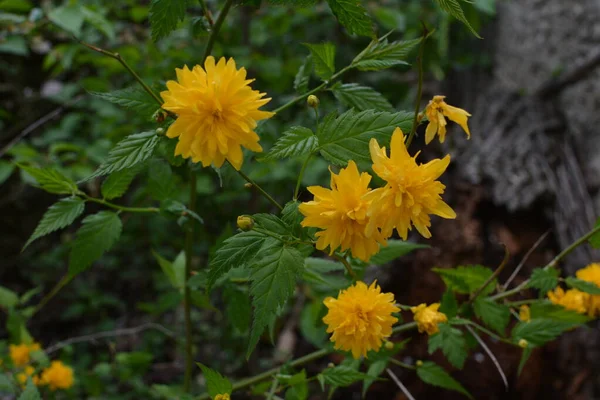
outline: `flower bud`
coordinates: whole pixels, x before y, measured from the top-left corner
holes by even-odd
[[[416,366],[418,367],[422,367],[423,365],[423,361],[419,360],[416,361]]]
[[[167,114],[164,110],[160,109],[159,109],[154,113],[153,118],[157,123],[162,123],[166,120]]]
[[[329,364],[328,362],[327,368],[334,368],[335,366],[331,361]]]
[[[250,183],[245,183],[244,186],[246,188],[252,188],[253,185]]]
[[[316,108],[319,106],[320,102],[319,98],[317,96],[313,95],[309,95],[307,99],[307,105],[312,108]]]
[[[249,216],[243,215],[237,217],[237,226],[240,230],[245,231],[250,231],[254,226],[254,220]]]
[[[164,135],[165,131],[164,129],[159,127],[159,129],[158,127],[155,131],[155,133],[158,135]]]
[[[520,339],[518,343],[519,347],[524,348],[524,349],[528,347],[528,341],[525,339]]]
[[[386,341],[384,347],[388,350],[392,350],[394,347],[394,343],[390,341]]]

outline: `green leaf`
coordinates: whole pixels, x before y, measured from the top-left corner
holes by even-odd
[[[375,35],[372,21],[366,10],[361,4],[360,0],[327,0],[329,6],[341,25],[343,25],[347,30],[349,34],[355,34],[363,36],[372,37]]]
[[[61,28],[71,33],[77,37],[81,35],[81,30],[85,17],[81,9],[81,6],[74,4],[68,4],[48,11],[48,19]]]
[[[518,343],[520,339],[526,339],[531,345],[540,346],[554,339],[564,332],[582,324],[577,322],[564,321],[553,319],[540,318],[538,319],[532,319],[526,322],[520,322],[515,325],[512,330],[512,337],[515,343]]]
[[[161,256],[157,252],[153,251],[151,252],[157,261],[163,272],[167,277],[174,288],[183,289],[185,284],[185,252],[180,252],[176,259],[173,262],[169,261]]]
[[[37,388],[33,383],[32,379],[28,377],[27,383],[25,389],[19,397],[18,400],[41,400],[41,397]]]
[[[475,313],[486,325],[497,331],[500,335],[504,336],[505,330],[510,320],[510,311],[509,307],[481,297],[478,297],[473,304]]]
[[[103,253],[109,250],[119,238],[122,228],[122,224],[119,216],[115,213],[107,211],[103,211],[88,216],[83,220],[81,228],[77,231],[75,239],[71,250],[69,264],[69,272],[72,277],[86,270],[93,262],[101,257]]]
[[[26,248],[35,240],[50,233],[63,228],[71,224],[83,213],[85,202],[78,197],[70,197],[63,199],[49,207],[33,233],[24,246],[23,250]]]
[[[0,160],[0,185],[2,185],[12,174],[15,168],[14,164],[10,162],[2,160]]]
[[[281,213],[281,220],[290,227],[293,235],[297,237],[303,237],[304,229],[300,224],[305,217],[300,213],[298,208],[301,202],[295,201],[291,201],[286,203]]]
[[[553,289],[558,285],[558,278],[560,273],[557,269],[553,268],[535,268],[532,272],[531,277],[527,286],[531,288],[535,288],[540,290],[544,294]]]
[[[335,55],[336,49],[334,45],[330,43],[325,43],[323,44],[305,44],[309,49],[311,53],[314,65],[314,68],[317,75],[324,80],[328,80],[332,76],[335,71]]]
[[[462,369],[468,354],[466,343],[463,333],[458,329],[446,323],[441,323],[437,326],[439,327],[439,332],[433,335],[429,336],[428,345],[428,350],[429,354],[433,354],[437,349],[441,349],[443,353],[451,364],[457,368]]]
[[[533,350],[533,347],[528,347],[524,349],[523,348],[522,356],[521,356],[518,368],[518,375],[519,377],[523,369]]]
[[[7,309],[11,308],[19,304],[19,298],[17,294],[11,290],[5,287],[0,286],[0,307]]]
[[[352,66],[362,71],[378,71],[400,65],[410,65],[406,61],[412,50],[419,44],[422,38],[404,41],[397,41],[390,43],[384,39],[372,45],[356,57],[352,64]]]
[[[261,251],[260,257],[252,267],[251,282],[251,294],[253,298],[254,314],[254,319],[251,331],[247,355],[247,359],[256,345],[264,329],[268,325],[271,318],[293,293],[298,278],[301,274],[304,266],[304,257],[297,249],[288,247],[279,242],[277,246]]]
[[[231,324],[240,332],[247,332],[250,326],[251,316],[252,311],[248,293],[245,292],[237,288],[233,285],[227,285],[223,293],[223,298],[225,302],[225,312]]]
[[[213,370],[206,366],[200,363],[196,364],[201,368],[203,373],[206,380],[207,390],[209,394],[213,399],[219,394],[231,394],[233,388],[231,383],[228,379],[224,377],[217,371]]]
[[[89,179],[108,174],[128,168],[132,167],[143,162],[152,156],[155,148],[159,141],[159,136],[153,131],[131,134],[119,142],[109,153],[107,161],[99,167],[97,171],[88,178]]]
[[[369,152],[369,142],[371,138],[376,138],[380,145],[386,145],[390,140],[393,131],[397,126],[407,132],[412,124],[413,113],[405,112],[390,113],[369,110],[360,112],[350,110],[336,118],[334,114],[327,116],[320,125],[317,134],[319,144],[317,149],[325,159],[339,166],[345,166],[350,159],[358,163],[371,164],[371,160]]]
[[[588,241],[592,247],[596,249],[600,249],[600,231],[590,237]],[[594,228],[596,228],[600,227],[600,219],[599,217],[596,221]]]
[[[477,265],[472,266],[461,266],[452,269],[438,268],[433,268],[432,271],[436,272],[443,280],[448,288],[458,293],[465,294],[470,294],[482,286],[492,275],[492,270],[483,266]],[[479,295],[484,296],[494,290],[496,283],[495,278]]]
[[[285,392],[285,400],[306,400],[308,397],[308,388],[305,369],[300,372],[294,375],[291,378],[286,384],[292,386]]]
[[[106,19],[103,15],[84,6],[79,8],[85,19],[85,20],[105,35],[111,41],[115,39],[115,30],[113,24]]]
[[[148,182],[147,189],[150,196],[156,200],[163,201],[170,197],[175,189],[175,184],[173,180],[172,171],[169,163],[162,160],[152,160],[148,169]]]
[[[254,231],[249,231],[237,234],[225,240],[216,252],[210,262],[210,267],[207,286],[209,290],[215,284],[217,280],[232,268],[243,266],[251,263],[258,252],[267,243],[272,245],[275,239],[269,237],[262,233]]]
[[[332,88],[333,93],[338,100],[343,104],[351,108],[361,111],[373,109],[375,110],[392,112],[394,109],[388,101],[383,95],[371,88],[354,83],[348,84],[338,84]]]
[[[41,188],[49,193],[58,194],[74,194],[78,190],[75,182],[61,174],[61,173],[51,168],[37,168],[21,164],[17,164],[21,169],[33,177]]]
[[[105,93],[97,92],[88,92],[91,94],[98,97],[131,110],[139,114],[150,118],[160,106],[156,102],[147,92],[137,87],[132,87]]]
[[[417,367],[417,374],[422,381],[428,384],[439,387],[459,392],[470,398],[473,398],[460,383],[453,378],[440,366],[432,362],[426,361],[419,367]]]
[[[327,341],[327,335],[322,319],[325,314],[322,299],[313,301],[304,307],[300,315],[300,330],[303,337],[310,343],[319,348],[323,347]]]
[[[266,160],[270,160],[294,157],[310,154],[316,149],[318,140],[314,133],[310,129],[300,126],[293,126],[284,132],[282,136],[278,138],[274,146],[265,157]]]
[[[444,292],[442,297],[440,306],[439,311],[445,314],[449,319],[453,318],[457,315],[458,311],[458,305],[457,300],[452,290],[448,289]]]
[[[467,26],[468,28],[476,37],[482,39],[472,26],[466,17],[462,8],[457,0],[435,0],[442,9]]]
[[[586,315],[580,314],[574,311],[565,309],[564,307],[552,303],[548,301],[535,302],[537,303],[530,304],[530,311],[531,319],[536,319],[540,318],[560,320],[560,321],[578,323],[585,323],[590,320]]]
[[[378,265],[382,265],[392,261],[409,253],[413,251],[418,249],[429,248],[429,246],[400,240],[390,239],[386,247],[381,247],[380,251],[371,258],[369,262],[371,264]]]
[[[294,78],[294,82],[293,86],[296,91],[300,94],[307,92],[311,74],[313,70],[313,66],[312,55],[308,55],[305,59],[304,63],[300,67]]]
[[[177,27],[178,23],[184,19],[188,0],[151,0],[149,19],[150,19],[152,38],[154,42],[161,38],[166,36]]]
[[[102,195],[105,199],[110,200],[121,197],[127,190],[140,169],[134,166],[133,168],[123,169],[109,175],[107,179],[102,183],[101,190]]]
[[[26,39],[22,36],[10,36],[3,40],[0,44],[0,53],[12,54],[20,56],[26,56],[29,54],[29,50],[28,45]]]
[[[9,378],[9,375],[2,373],[0,373],[0,393],[7,394],[15,394],[16,389],[13,383],[12,379]]]
[[[565,280],[566,284],[570,287],[594,295],[600,295],[600,288],[594,283],[572,277],[567,277]]]
[[[334,367],[325,369],[319,376],[322,377],[323,382],[326,384],[337,387],[343,387],[348,386],[358,381],[368,378],[372,378],[369,374],[362,373],[353,368],[349,366],[343,365],[339,365]]]

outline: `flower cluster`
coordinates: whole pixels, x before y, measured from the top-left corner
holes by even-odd
[[[74,383],[74,374],[72,368],[59,361],[52,361],[50,365],[46,368],[42,369],[40,373],[36,374],[37,370],[31,363],[32,360],[31,353],[35,351],[40,351],[41,347],[39,343],[21,343],[21,344],[9,346],[9,356],[13,365],[17,370],[15,377],[17,382],[24,387],[30,377],[32,381],[36,386],[48,386],[52,392],[58,389],[69,389]]]
[[[595,317],[600,316],[600,295],[594,295],[575,289],[565,290],[558,286],[554,291],[549,291],[547,295],[550,301],[567,309],[582,314],[586,314],[591,317]],[[577,278],[594,284],[600,288],[600,263],[593,263],[575,272]]]

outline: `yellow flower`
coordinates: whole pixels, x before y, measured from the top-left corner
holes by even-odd
[[[43,371],[41,375],[40,384],[44,385],[48,385],[52,391],[59,389],[67,389],[71,387],[74,383],[74,377],[72,368],[63,364],[61,361],[52,361],[51,365]]]
[[[16,378],[18,382],[21,386],[25,386],[27,382],[28,377],[31,377],[35,371],[35,368],[29,365],[24,368],[23,372],[16,374]],[[36,376],[32,378],[34,384],[37,385],[39,384],[39,380]]]
[[[550,301],[555,304],[559,305],[569,310],[571,310],[581,314],[586,313],[586,306],[588,302],[590,294],[585,293],[580,291],[576,289],[570,289],[565,292],[561,287],[557,287],[554,291],[549,291],[547,295]]]
[[[18,345],[10,345],[9,347],[10,357],[14,365],[18,367],[24,366],[30,362],[30,352],[40,350],[40,346],[39,343],[25,344],[23,343]]]
[[[592,263],[576,272],[576,277],[582,280],[587,281],[593,283],[600,288],[600,264],[596,263]],[[600,295],[589,295],[587,307],[588,316],[592,317],[600,315]]]
[[[426,129],[425,140],[426,144],[430,143],[433,139],[436,133],[439,135],[439,139],[442,144],[445,140],[446,130],[446,122],[445,117],[459,124],[467,134],[468,138],[470,138],[470,132],[467,123],[467,119],[472,115],[462,109],[448,105],[444,100],[445,96],[434,96],[427,106],[425,112],[429,120],[429,123]]]
[[[307,188],[314,196],[314,200],[303,203],[299,206],[299,210],[305,217],[301,225],[307,227],[316,227],[324,230],[316,233],[317,241],[316,247],[321,251],[329,246],[331,255],[340,246],[342,251],[351,249],[352,255],[366,262],[371,256],[379,251],[379,244],[386,246],[385,238],[377,230],[367,238],[365,231],[368,222],[367,211],[371,202],[365,198],[370,191],[368,187],[371,177],[367,172],[360,173],[354,161],[350,161],[347,167],[341,170],[337,175],[331,171],[331,190],[315,185]]]
[[[167,81],[168,90],[160,93],[165,102],[163,108],[176,114],[178,119],[169,127],[166,135],[170,138],[179,138],[174,155],[181,155],[185,158],[191,157],[193,162],[201,162],[204,168],[212,163],[215,167],[221,167],[226,159],[233,165],[236,170],[240,170],[243,160],[242,146],[258,153],[262,151],[255,129],[259,120],[270,118],[274,113],[257,110],[270,101],[270,98],[262,98],[266,94],[252,89],[249,85],[253,80],[247,80],[245,68],[237,69],[235,62],[231,57],[227,62],[223,56],[216,64],[214,57],[208,57],[203,68],[197,64],[191,71],[186,65],[183,69],[176,69],[177,81]]]
[[[340,291],[337,298],[328,297],[323,301],[329,312],[322,320],[328,325],[327,332],[333,334],[330,339],[334,344],[334,348],[351,351],[354,358],[358,359],[361,355],[366,356],[369,350],[379,351],[384,339],[390,336],[392,332],[392,325],[399,320],[391,315],[401,310],[394,303],[394,295],[390,293],[381,293],[380,287],[374,282],[369,286],[360,281],[345,290]]]
[[[520,308],[519,315],[519,319],[522,321],[527,322],[531,320],[530,308],[526,305],[521,305]]]
[[[411,307],[411,311],[413,312],[415,322],[417,322],[418,332],[425,332],[429,335],[439,332],[438,324],[447,322],[448,320],[446,315],[438,311],[441,303],[434,303],[428,306],[424,303],[415,307]]]
[[[424,164],[418,165],[415,157],[410,156],[404,143],[404,136],[400,128],[396,128],[391,138],[390,157],[387,156],[385,147],[380,147],[375,139],[371,139],[370,146],[370,151],[373,162],[373,169],[376,174],[387,182],[384,187],[373,190],[365,198],[372,202],[367,214],[371,218],[366,231],[368,236],[374,234],[379,227],[384,237],[389,237],[395,228],[402,239],[406,240],[408,232],[412,228],[411,224],[426,238],[432,237],[428,229],[431,225],[429,213],[453,220],[456,216],[455,212],[444,202],[440,196],[444,191],[445,187],[442,183],[436,180],[446,169],[450,161],[449,155],[441,159],[436,159]]]
[[[224,394],[219,394],[215,396],[214,400],[230,400],[230,395],[226,393]]]

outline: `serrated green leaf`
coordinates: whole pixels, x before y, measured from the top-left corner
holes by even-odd
[[[57,230],[62,229],[75,221],[75,219],[83,213],[85,205],[84,201],[78,197],[71,197],[63,199],[49,207],[26,244],[24,245],[23,250],[35,240]]]
[[[370,264],[378,265],[382,265],[392,261],[398,258],[410,253],[415,250],[420,249],[427,248],[430,246],[400,240],[390,239],[388,241],[388,245],[384,247],[382,246],[379,252],[372,257],[369,261]]]
[[[179,289],[183,289],[185,282],[185,253],[181,252],[176,259],[172,262],[164,258],[159,254],[153,250],[152,253],[154,257],[157,261],[163,272],[169,280],[173,287]]]
[[[317,134],[319,144],[317,148],[323,157],[334,164],[341,166],[345,166],[349,160],[353,160],[359,164],[370,165],[371,161],[369,150],[369,142],[371,138],[376,138],[380,145],[386,145],[390,140],[393,131],[397,126],[407,132],[412,125],[413,113],[405,112],[390,113],[369,110],[360,112],[350,110],[336,118],[332,113],[324,119],[320,125]]]
[[[588,241],[592,247],[596,249],[600,249],[600,232],[596,233],[590,237]],[[600,227],[600,219],[599,217],[596,221],[594,228],[596,228]]]
[[[249,294],[237,288],[233,285],[227,285],[223,293],[223,298],[225,302],[225,312],[231,324],[240,332],[247,332],[250,326],[252,310]]]
[[[305,59],[304,63],[300,67],[294,78],[294,82],[293,86],[296,91],[300,94],[305,93],[308,89],[310,79],[313,69],[312,55],[308,55]]]
[[[351,108],[354,108],[359,111],[369,110],[372,109],[380,111],[387,111],[392,112],[394,109],[388,101],[383,95],[371,88],[354,83],[337,85],[332,88],[333,93],[338,100],[343,104]]]
[[[321,374],[319,374],[322,378],[324,383],[332,386],[339,387],[343,387],[348,386],[358,381],[368,378],[374,378],[367,374],[359,372],[354,368],[344,365],[339,365],[334,367],[325,369]]]
[[[0,286],[0,307],[7,309],[11,308],[19,304],[19,298],[17,294],[13,291],[5,287]]]
[[[460,383],[453,378],[440,366],[432,362],[426,361],[419,367],[417,367],[417,374],[422,381],[428,384],[439,387],[459,392],[470,398],[473,398]]]
[[[301,274],[304,266],[304,257],[297,249],[284,246],[280,241],[277,245],[261,252],[260,257],[255,263],[252,268],[251,281],[251,294],[253,298],[254,315],[247,354],[248,358],[256,345],[264,329],[280,307],[282,307],[293,293],[298,278]]]
[[[169,163],[162,160],[152,160],[149,165],[148,170],[148,183],[147,188],[148,192],[152,198],[159,201],[163,201],[170,197],[175,189],[175,184],[173,180],[172,171]]]
[[[433,268],[432,271],[436,272],[443,280],[448,288],[458,293],[465,294],[470,294],[479,288],[490,278],[493,273],[491,269],[478,265],[471,266],[460,266],[456,268],[449,269],[441,268]],[[494,281],[487,285],[485,289],[480,294],[480,296],[484,296],[494,290],[496,283],[495,278]]]
[[[305,369],[300,372],[294,375],[284,384],[291,385],[291,387],[285,392],[285,400],[306,400],[308,397],[308,388]]]
[[[559,305],[554,304],[548,301],[542,301],[530,304],[530,313],[531,319],[536,319],[540,318],[560,320],[565,322],[582,323],[589,321],[589,319],[586,315],[580,314],[574,311],[566,309]]]
[[[330,43],[318,44],[309,44],[305,44],[309,49],[312,56],[315,71],[318,76],[324,80],[328,79],[335,73],[335,55],[336,49],[334,45]]]
[[[519,377],[523,369],[533,350],[533,348],[532,347],[528,347],[524,349],[523,348],[522,356],[521,356],[518,368],[518,375]]]
[[[375,382],[376,378],[380,376],[385,370],[388,364],[388,359],[378,359],[371,363],[368,368],[366,374],[369,375],[369,378],[365,378],[363,382],[362,396],[365,398],[367,392],[373,382]]]
[[[554,339],[564,332],[582,324],[577,322],[564,321],[553,319],[540,318],[538,319],[532,319],[526,322],[520,322],[515,325],[512,330],[512,337],[515,343],[518,343],[520,339],[524,339],[532,345],[536,346],[540,346]]]
[[[266,156],[265,159],[270,160],[301,156],[312,153],[317,148],[318,139],[310,129],[300,126],[293,126],[284,132],[282,136],[278,138],[275,144]]]
[[[178,142],[178,138],[171,139],[165,136],[161,136],[160,141],[159,147],[159,155],[166,159],[173,166],[177,167],[183,165],[185,159],[179,155],[175,157],[175,149]]]
[[[435,0],[438,5],[445,11],[464,24],[476,37],[482,39],[472,26],[466,17],[462,8],[457,0]]]
[[[113,24],[109,21],[101,14],[85,6],[81,7],[80,5],[80,10],[83,15],[85,20],[101,32],[110,40],[115,40],[115,30]]]
[[[184,19],[188,0],[152,0],[150,7],[150,12],[149,17],[151,26],[152,40],[156,41],[172,32],[177,27],[178,23]]]
[[[152,131],[129,135],[119,142],[109,153],[107,161],[98,168],[88,179],[91,179],[100,176],[109,174],[132,167],[143,162],[152,156],[155,148],[159,141],[159,137]]]
[[[24,390],[18,398],[18,400],[41,400],[41,397],[39,392],[37,388],[34,384],[31,378],[29,378],[28,377],[26,386]]]
[[[449,319],[453,318],[457,315],[458,309],[458,303],[456,298],[452,290],[448,289],[444,292],[442,297],[440,306],[439,311],[445,314]]]
[[[136,165],[134,167],[118,171],[111,174],[102,182],[101,191],[102,195],[105,199],[110,200],[121,197],[126,192],[139,170]]]
[[[85,17],[81,10],[80,6],[73,4],[67,4],[53,9],[48,12],[48,19],[56,25],[78,37],[80,36]]]
[[[600,295],[600,288],[595,283],[572,277],[567,277],[565,280],[566,284],[570,287],[594,295]]]
[[[33,177],[40,187],[42,189],[50,193],[57,194],[73,194],[78,191],[76,183],[59,172],[51,168],[37,168],[17,163],[18,167]]]
[[[295,201],[291,201],[286,203],[281,213],[281,220],[286,224],[292,229],[292,233],[297,237],[301,237],[303,229],[301,225],[300,226],[301,222],[305,217],[300,213],[298,208],[301,202]]]
[[[101,257],[103,253],[109,250],[119,238],[122,230],[122,224],[119,216],[115,213],[107,211],[101,211],[101,212],[87,216],[83,221],[81,226],[77,233],[70,252],[69,269],[69,275],[74,276],[86,270],[93,262]]]
[[[203,373],[206,380],[207,390],[210,396],[214,399],[217,395],[222,394],[231,394],[233,387],[231,383],[228,379],[224,377],[217,371],[213,370],[206,366],[200,363],[196,364],[201,368]]]
[[[347,30],[349,34],[355,34],[363,36],[372,37],[374,36],[374,28],[371,19],[366,10],[361,4],[360,0],[327,0],[329,6],[341,25],[343,25]]]
[[[474,302],[473,306],[475,313],[485,324],[504,336],[505,330],[510,320],[510,309],[506,306],[485,298],[479,297]]]
[[[429,336],[428,345],[428,350],[429,354],[433,354],[437,349],[441,349],[443,353],[451,364],[457,368],[462,369],[468,354],[466,343],[463,333],[458,329],[446,323],[441,323],[437,326],[439,327],[439,332],[433,335]]]
[[[422,38],[404,41],[397,41],[390,43],[385,39],[372,45],[353,60],[352,66],[362,71],[376,71],[385,69],[400,65],[410,65],[406,61],[412,50],[419,44]]]
[[[88,92],[91,94],[98,97],[136,112],[136,113],[150,118],[160,107],[152,97],[145,91],[136,87],[127,88],[104,93],[100,92]]]
[[[215,284],[217,280],[232,268],[250,264],[258,252],[267,243],[272,246],[276,239],[271,238],[265,234],[254,231],[250,231],[237,234],[225,240],[216,252],[210,262],[210,267],[207,285],[208,291]]]
[[[532,274],[527,286],[531,288],[535,288],[540,290],[542,294],[546,294],[549,291],[555,288],[558,284],[558,278],[560,273],[557,269],[553,268],[535,268],[532,272]]]
[[[316,3],[316,0],[269,0],[269,4],[270,3],[274,5],[289,5],[299,7],[305,7],[313,5]]]

